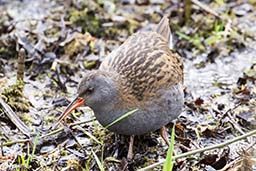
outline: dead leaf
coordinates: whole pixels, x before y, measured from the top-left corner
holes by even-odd
[[[199,106],[201,106],[204,102],[204,100],[199,97],[199,98],[196,99],[194,103]]]
[[[65,45],[64,50],[66,55],[70,57],[74,56],[76,54],[83,52],[86,47],[88,46],[91,41],[95,41],[96,39],[90,35],[91,34],[87,32],[84,34],[76,32],[71,35],[63,42],[59,45]]]

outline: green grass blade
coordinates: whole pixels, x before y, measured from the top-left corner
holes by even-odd
[[[179,37],[189,41],[191,41],[192,38],[189,36],[181,32],[177,31],[176,32],[176,33]]]
[[[105,127],[106,129],[115,124],[118,122],[119,122],[129,116],[136,112],[138,109],[133,109],[135,110],[132,110],[126,113],[115,120],[106,126]]]
[[[33,145],[32,152],[30,156],[29,153],[29,147],[28,150],[28,157],[26,163],[26,165],[28,168],[30,163],[33,159],[35,154],[37,143],[38,143],[39,135],[37,134],[34,140]]]
[[[39,136],[39,134],[37,134],[34,141],[32,152],[32,159],[33,159],[35,154],[36,148],[38,142]]]
[[[163,171],[172,171],[174,163],[173,158],[174,147],[175,133],[175,126],[173,126],[171,137],[171,139],[170,146],[169,146],[166,158],[166,160],[163,167]]]
[[[25,162],[25,167],[28,168],[29,167],[30,157],[30,146],[31,145],[27,144],[27,148],[28,146],[27,151],[27,159],[23,162]]]
[[[91,139],[97,143],[102,145],[103,143],[98,140],[97,138],[87,131],[80,127],[76,127]]]
[[[105,171],[103,164],[101,162],[96,154],[92,151],[92,153],[100,170],[101,171]]]
[[[21,165],[24,165],[24,167],[26,163],[25,160],[25,156],[22,152],[21,157]]]

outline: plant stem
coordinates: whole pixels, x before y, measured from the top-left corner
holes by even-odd
[[[26,143],[30,141],[30,139],[22,139],[20,140],[8,142],[1,144],[0,143],[0,147],[14,145],[12,144],[22,143]],[[62,131],[63,131],[64,128],[63,127],[44,135],[42,135],[38,138],[40,139],[44,139],[42,138],[48,137],[52,135],[54,135]],[[83,124],[91,122],[95,120],[95,118],[91,118],[93,119],[82,121],[81,121],[70,124],[70,126],[74,126]]]
[[[228,145],[241,140],[254,135],[255,133],[256,135],[256,130],[251,131],[243,135],[237,137],[231,140],[226,141],[222,143],[210,146],[203,148],[198,149],[188,152],[184,153],[174,156],[173,155],[173,160],[174,160],[185,157],[195,154],[211,150],[224,147]],[[137,171],[145,171],[156,167],[164,163],[165,161],[164,159],[158,162],[143,168],[142,168]]]

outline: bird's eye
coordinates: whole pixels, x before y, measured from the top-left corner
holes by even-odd
[[[94,88],[93,87],[89,87],[86,91],[87,94],[91,94],[94,90]]]

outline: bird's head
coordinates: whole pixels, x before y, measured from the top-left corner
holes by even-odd
[[[111,105],[115,100],[116,102],[117,92],[117,86],[115,81],[114,80],[114,76],[107,72],[96,70],[98,71],[94,70],[92,71],[88,71],[84,77],[82,79],[78,86],[77,95],[74,100],[70,103],[66,109],[61,115],[54,125],[54,127],[59,124],[61,120],[62,120],[69,114],[78,107],[84,105],[88,106],[94,110],[105,107],[107,105]]]

